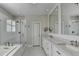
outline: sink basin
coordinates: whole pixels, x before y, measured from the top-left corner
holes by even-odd
[[[79,47],[78,47],[71,45],[66,44],[66,48],[68,48],[70,50],[77,52],[79,52]]]

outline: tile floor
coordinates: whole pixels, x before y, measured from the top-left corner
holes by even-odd
[[[23,55],[24,56],[45,56],[45,54],[43,50],[41,49],[43,48],[37,47],[25,47],[25,49]]]

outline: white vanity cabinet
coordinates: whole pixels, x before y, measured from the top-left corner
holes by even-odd
[[[67,54],[63,52],[62,48],[61,47],[57,47],[60,46],[51,41],[53,38],[52,39],[48,38],[43,38],[42,41],[42,46],[47,56],[66,56]]]
[[[52,43],[52,46],[51,53],[52,51],[51,55],[54,56],[66,56],[66,54],[56,46],[54,46],[56,45]]]
[[[46,54],[46,55],[50,56],[51,54],[51,42],[47,40],[46,39],[45,37],[42,42],[42,45],[44,50]]]
[[[51,42],[47,40],[46,43],[46,52],[48,56],[51,56]]]

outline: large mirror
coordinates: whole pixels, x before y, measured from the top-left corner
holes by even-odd
[[[49,32],[56,33],[58,33],[58,6],[56,6],[54,10],[50,13],[49,18]]]
[[[79,34],[79,5],[74,3],[64,3],[62,4],[61,5],[61,33],[67,35],[74,35],[78,36]]]

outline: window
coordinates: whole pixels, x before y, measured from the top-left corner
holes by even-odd
[[[13,20],[7,20],[7,32],[15,32],[15,21]]]
[[[15,32],[15,21],[12,21],[12,30],[11,28],[12,32]]]
[[[11,20],[7,20],[7,32],[11,32]]]

